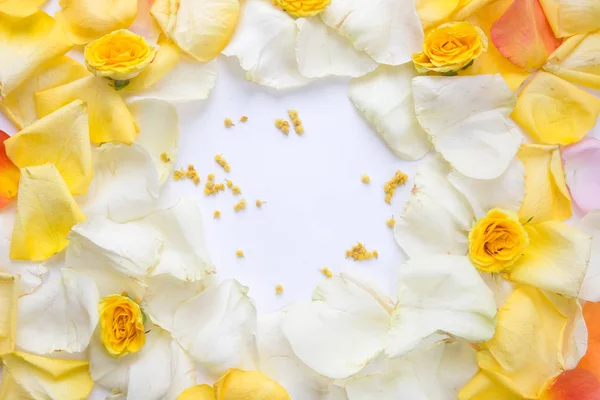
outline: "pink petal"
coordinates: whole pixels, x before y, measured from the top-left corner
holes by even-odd
[[[600,140],[593,138],[586,138],[578,142],[562,149],[562,156],[566,178],[566,182],[571,194],[572,199],[582,211],[587,212],[600,208]]]

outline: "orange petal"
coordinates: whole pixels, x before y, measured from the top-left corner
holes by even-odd
[[[586,354],[580,361],[578,367],[590,371],[595,375],[596,379],[600,381],[600,303],[595,303],[589,302],[584,305],[583,310],[584,319],[588,329],[588,346]]]
[[[20,175],[20,171],[7,156],[4,142],[11,137],[0,129],[0,209],[10,202],[11,200],[15,198],[17,194]]]
[[[553,51],[561,44],[561,40],[556,38],[538,0],[515,0],[502,17],[493,23],[491,30],[491,38],[498,51],[506,58],[514,64],[525,70],[536,69],[540,68]]]
[[[577,368],[573,370],[566,371],[559,376],[548,390],[542,397],[542,400],[596,400],[600,398],[600,383],[592,373],[584,369]]]

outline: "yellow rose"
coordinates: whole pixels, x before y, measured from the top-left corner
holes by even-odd
[[[308,17],[317,15],[324,11],[327,6],[331,3],[331,0],[272,0],[273,4],[277,6],[293,16],[300,17]]]
[[[529,241],[528,236],[516,213],[495,208],[488,212],[486,216],[477,221],[475,225],[469,234],[469,257],[472,263],[479,269],[485,272],[502,272],[507,270],[518,260]]]
[[[487,37],[481,29],[467,22],[455,22],[444,24],[428,32],[423,45],[423,52],[413,54],[412,58],[418,72],[423,73],[429,71],[433,71],[441,73],[454,73],[468,66],[483,53],[487,51],[488,43]]]
[[[156,54],[156,49],[147,43],[144,38],[125,29],[121,29],[110,33],[98,39],[91,42],[85,47],[84,54],[86,66],[94,75],[105,77],[118,81],[128,80],[136,76],[150,65]]]
[[[127,297],[119,295],[112,295],[104,298],[100,301],[99,306],[100,322],[99,320],[101,341],[109,354],[114,357],[118,357],[139,351],[145,343],[145,335],[143,318],[143,314],[138,304]]]

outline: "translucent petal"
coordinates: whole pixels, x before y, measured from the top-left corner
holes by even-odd
[[[543,66],[544,70],[569,81],[596,89],[600,89],[600,32],[593,32],[588,34],[580,34],[567,38],[559,48],[551,55]]]
[[[600,212],[597,211],[586,214],[581,220],[575,222],[574,227],[580,231],[592,237],[590,261],[585,273],[584,279],[578,297],[589,302],[596,302],[600,301]],[[600,380],[600,372],[598,375]]]
[[[561,154],[564,165],[565,180],[573,201],[579,209],[585,212],[589,212],[593,210],[600,209],[600,140],[592,137],[589,137],[567,147],[561,149]]]
[[[600,3],[594,0],[539,0],[549,21],[557,37],[565,37],[580,33],[586,33],[600,28]]]

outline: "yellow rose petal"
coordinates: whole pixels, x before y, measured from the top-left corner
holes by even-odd
[[[63,24],[71,40],[77,45],[84,45],[91,41],[115,30],[128,27],[134,20],[137,12],[138,0],[60,0],[59,3],[62,9],[56,13],[56,19]]]
[[[555,144],[566,145],[574,143],[580,140],[595,126],[600,110],[600,99],[588,93],[574,85],[560,78],[548,73],[540,71],[534,77],[526,86],[518,98],[517,104],[512,114],[512,118],[519,124],[538,142],[544,144]]]
[[[13,123],[17,128],[21,129],[33,123],[37,118],[34,99],[34,93],[59,86],[89,75],[87,69],[80,63],[66,56],[61,56],[47,62],[38,67],[27,80],[20,85],[4,98],[0,105],[0,109]]]
[[[148,68],[131,80],[128,86],[123,89],[124,92],[136,92],[148,88],[157,82],[176,65],[180,58],[180,49],[172,42],[161,35],[161,36],[158,42],[159,48],[153,61]]]
[[[535,399],[539,397],[543,391],[564,369],[562,351],[564,332],[567,326],[568,316],[562,314],[558,308],[540,290],[522,285],[513,291],[498,312],[498,321],[494,337],[483,345],[477,356],[479,366],[491,379],[508,388],[507,392],[513,391],[523,398]],[[577,302],[574,298],[571,302]]]
[[[166,36],[174,41],[183,51],[201,62],[207,62],[218,56],[227,45],[235,29],[239,14],[239,0],[156,0],[151,8],[151,12]]]
[[[600,51],[600,32],[576,35],[566,39],[560,47],[551,55],[543,66],[544,70],[569,81],[596,89],[600,89],[600,58],[598,55]]]
[[[290,400],[290,396],[284,388],[261,373],[257,371],[244,371],[237,369],[231,369],[214,384],[216,400]]]
[[[539,0],[542,6],[549,22],[554,32],[557,37],[565,37],[581,33],[586,33],[600,28],[600,2],[597,0]]]
[[[37,166],[49,163],[53,163],[73,195],[85,195],[91,182],[93,175],[92,154],[89,136],[87,107],[80,99],[75,101],[40,119],[5,141],[7,155],[17,167]]]
[[[88,371],[89,363],[85,361],[53,359],[25,353],[17,352],[3,356],[3,368],[2,387],[0,387],[0,398],[10,400],[34,399],[73,400],[79,400],[87,398],[94,384]]]
[[[565,220],[571,217],[572,213],[570,196],[566,183],[560,153],[558,146],[550,146],[522,144],[517,155],[525,168],[525,196],[518,214],[523,223],[530,219],[534,224],[548,220]]]
[[[62,28],[53,18],[43,12],[39,11],[23,19],[16,19],[0,14],[0,61],[0,100],[7,95],[33,74],[37,67],[46,62],[69,51],[72,45]]]
[[[89,76],[61,86],[41,92],[36,93],[35,98],[36,108],[38,116],[43,117],[77,99],[84,101],[87,105],[88,109],[90,140],[95,143],[120,142],[130,145],[135,140],[138,130],[134,120],[121,96],[109,83],[107,79]]]
[[[14,351],[16,335],[17,313],[17,303],[19,292],[19,276],[0,272],[0,356],[10,353]]]
[[[215,400],[215,393],[213,387],[205,384],[193,386],[185,390],[179,394],[176,400]]]
[[[0,0],[0,14],[4,14],[13,17],[19,18],[23,18],[31,15],[37,12],[40,6],[44,4],[48,0]]]
[[[416,6],[417,12],[424,28],[427,29],[434,26],[440,22],[446,20],[457,8],[459,6],[460,0],[416,0]]]
[[[18,194],[16,219],[11,241],[10,254],[11,259],[38,261],[42,261],[65,248],[68,243],[67,236],[72,226],[85,220],[85,217],[75,202],[66,185],[54,165],[50,164],[39,166],[22,168]]]
[[[493,379],[484,372],[480,370],[461,390],[458,396],[458,400],[490,400],[494,399],[501,400],[523,400],[523,397],[512,391],[501,383]]]

